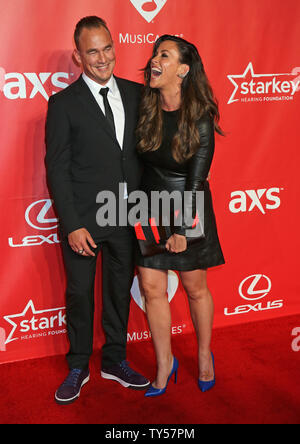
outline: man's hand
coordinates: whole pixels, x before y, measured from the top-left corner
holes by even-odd
[[[71,232],[68,236],[68,238],[69,244],[73,251],[83,256],[95,256],[95,254],[90,248],[90,246],[94,248],[98,248],[89,232],[84,228],[82,228]]]
[[[181,235],[175,234],[174,234],[167,240],[166,245],[166,249],[171,253],[179,253],[185,251],[187,248],[187,242],[186,237]]]

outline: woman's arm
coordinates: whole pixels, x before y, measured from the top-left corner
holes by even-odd
[[[185,190],[190,192],[185,195],[184,203],[183,207],[184,211],[188,211],[188,214],[192,214],[193,220],[196,216],[196,191],[204,191],[204,185],[209,173],[214,155],[215,145],[215,130],[213,118],[208,115],[204,115],[198,122],[198,128],[200,136],[200,145],[198,150],[190,160],[186,183]],[[183,223],[181,227],[175,227],[175,234],[186,235],[186,230],[191,229],[191,226],[186,226],[184,215],[183,213]]]

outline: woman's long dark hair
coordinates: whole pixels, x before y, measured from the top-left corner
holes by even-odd
[[[164,35],[155,42],[152,56],[144,69],[145,86],[140,109],[140,117],[137,129],[138,143],[138,148],[139,152],[153,151],[157,150],[160,146],[162,142],[163,124],[163,117],[159,90],[150,88],[151,68],[151,60],[156,56],[158,49],[162,42],[167,41],[172,41],[176,43],[180,54],[180,63],[188,65],[190,69],[188,74],[184,79],[182,83],[182,99],[178,122],[178,131],[174,137],[172,147],[173,156],[176,161],[181,163],[193,156],[199,148],[200,142],[199,132],[197,128],[197,123],[204,114],[208,114],[214,119],[215,129],[219,134],[224,135],[219,125],[220,118],[217,101],[207,78],[201,58],[195,45],[181,38],[170,35]]]

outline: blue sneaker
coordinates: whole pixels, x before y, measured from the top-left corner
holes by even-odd
[[[102,368],[101,374],[102,378],[115,381],[119,383],[124,387],[136,390],[143,390],[147,389],[150,384],[150,381],[129,367],[129,363],[125,360],[108,368]]]
[[[72,403],[78,399],[80,395],[81,389],[90,379],[90,374],[89,369],[72,369],[63,383],[58,389],[55,394],[55,399],[58,404],[63,405],[67,405]]]

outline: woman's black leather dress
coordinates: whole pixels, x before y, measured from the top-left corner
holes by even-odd
[[[183,191],[192,191],[193,200],[192,202],[194,211],[195,201],[195,191],[204,191],[204,225],[205,237],[196,244],[190,245],[186,251],[176,254],[167,252],[148,257],[142,257],[137,244],[136,253],[136,264],[143,267],[168,270],[187,271],[202,269],[224,264],[224,259],[218,236],[210,189],[207,179],[214,153],[215,142],[214,135],[214,124],[212,118],[205,116],[199,121],[198,126],[201,140],[199,149],[193,157],[184,163],[177,163],[172,155],[171,144],[174,136],[177,131],[177,123],[178,111],[169,112],[163,111],[164,124],[163,141],[159,149],[153,152],[142,153],[141,157],[144,167],[141,189],[150,197],[151,191],[161,191],[166,190],[170,192],[176,190]],[[184,234],[188,227],[183,225],[174,231],[179,234]]]

